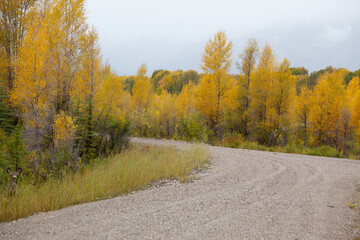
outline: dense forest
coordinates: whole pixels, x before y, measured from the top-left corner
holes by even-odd
[[[310,73],[303,67],[292,67],[287,59],[278,59],[269,44],[260,47],[255,39],[250,39],[241,53],[232,53],[232,43],[223,31],[219,31],[208,41],[202,54],[201,73],[191,70],[155,70],[150,77],[145,63],[140,66],[135,76],[118,76],[109,65],[103,62],[96,29],[88,25],[85,12],[85,0],[10,0],[0,2],[0,182],[7,182],[6,168],[17,169],[21,167],[24,171],[23,176],[34,182],[44,181],[51,176],[59,176],[68,171],[77,172],[82,167],[107,155],[119,152],[127,145],[129,133],[135,136],[169,138],[218,144],[234,141],[248,141],[267,146],[285,146],[289,144],[311,147],[328,146],[337,150],[346,156],[360,155],[360,70],[353,72],[346,69],[329,67]],[[234,65],[238,71],[235,75],[231,70]]]

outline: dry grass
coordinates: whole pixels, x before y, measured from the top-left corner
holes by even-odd
[[[148,146],[136,147],[136,146],[118,155],[105,159],[98,163],[84,169],[80,172],[76,174],[70,174],[61,179],[52,179],[41,185],[37,186],[27,183],[20,183],[17,195],[11,198],[7,197],[6,189],[2,189],[0,193],[0,222],[12,220],[28,216],[34,213],[54,210],[81,203],[99,200],[130,192],[132,190],[144,188],[149,183],[160,179],[175,178],[182,180],[186,179],[192,169],[202,167],[208,160],[208,152],[206,148],[202,146],[195,146],[188,150],[179,152],[176,148],[153,147]]]

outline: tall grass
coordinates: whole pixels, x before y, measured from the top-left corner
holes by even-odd
[[[184,151],[179,151],[174,148],[167,148],[144,146],[143,147],[137,146],[125,151],[118,155],[105,159],[86,168],[76,174],[71,174],[67,175],[61,179],[50,179],[46,183],[36,186],[25,182],[19,184],[18,192],[16,196],[11,198],[7,196],[6,189],[3,188],[0,193],[0,222],[12,220],[27,216],[37,212],[41,212],[54,210],[81,203],[88,202],[111,197],[126,193],[136,189],[144,188],[149,183],[161,179],[170,178],[185,179],[192,169],[200,167],[208,161],[208,153],[206,148],[202,146],[196,146]]]
[[[221,141],[215,144],[226,147],[237,148],[255,150],[276,152],[293,153],[299,154],[319,156],[340,158],[347,157],[355,159],[360,159],[360,156],[355,154],[349,155],[345,155],[335,148],[326,145],[317,147],[312,147],[306,146],[303,142],[297,143],[291,141],[284,146],[270,146],[270,147],[259,144],[255,142],[245,140],[241,135],[237,136],[238,135],[228,136]]]

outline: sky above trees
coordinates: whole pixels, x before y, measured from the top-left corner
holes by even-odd
[[[87,5],[89,22],[97,27],[104,56],[114,68],[118,74],[135,74],[140,64],[147,63],[150,73],[156,69],[189,69],[200,70],[201,54],[208,38],[222,28],[233,42],[234,62],[239,60],[236,56],[240,53],[249,38],[256,38],[261,45],[270,44],[279,58],[287,57],[292,66],[304,66],[311,71],[331,65],[351,70],[360,69],[360,34],[358,9],[360,9],[360,0],[306,0],[298,1],[276,0],[271,1],[263,0],[248,1],[222,0],[183,0],[179,1],[157,0],[126,0],[122,1],[110,0],[97,1],[93,0],[88,0]]]

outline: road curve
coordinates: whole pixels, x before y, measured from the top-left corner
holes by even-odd
[[[354,228],[358,214],[347,206],[349,201],[354,200],[357,185],[360,179],[360,161],[267,152],[253,151],[209,146],[213,164],[210,170],[198,174],[198,180],[191,183],[168,185],[102,201],[77,205],[56,211],[36,214],[28,218],[0,224],[0,239],[318,239],[351,239],[358,231]],[[189,144],[174,141],[133,138],[132,142],[147,144],[185,146]]]

